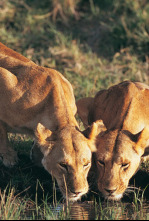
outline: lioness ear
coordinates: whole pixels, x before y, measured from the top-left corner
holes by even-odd
[[[83,123],[85,128],[87,128],[88,124],[88,117],[91,106],[92,108],[94,98],[88,97],[87,98],[83,98],[77,101],[76,104],[77,108],[77,112]]]
[[[141,156],[145,154],[146,156],[145,151],[147,151],[149,147],[149,127],[145,127],[142,131],[135,135],[136,137],[137,142],[136,140],[136,142],[135,151]]]
[[[141,158],[142,158],[142,161],[146,161],[149,160],[149,145],[146,149],[145,147],[145,151]]]
[[[99,120],[95,122],[89,127],[84,131],[83,130],[83,134],[84,134],[87,139],[88,137],[88,141],[91,151],[94,152],[96,151],[96,139],[100,132],[101,133],[103,131],[107,130],[106,129],[105,125],[104,125],[102,120]]]
[[[54,140],[53,132],[43,126],[42,124],[38,123],[35,133],[36,137],[37,137],[37,141],[39,145],[39,147],[41,151],[44,155],[44,156],[48,154],[50,151],[52,147],[52,142],[50,141]]]

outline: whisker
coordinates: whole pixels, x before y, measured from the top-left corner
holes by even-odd
[[[127,190],[125,191],[126,193],[135,192],[133,190]]]
[[[94,191],[91,191],[91,193],[93,193],[97,195],[101,195],[100,194]]]
[[[127,190],[128,189],[142,190],[140,188],[136,187],[128,186]]]
[[[129,196],[129,193],[126,192],[122,195]]]

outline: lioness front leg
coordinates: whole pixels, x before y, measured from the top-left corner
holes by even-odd
[[[11,148],[13,147],[10,147],[7,135],[7,131],[5,126],[0,120],[0,159],[6,167],[11,167],[15,165],[18,159],[17,157],[17,153]]]

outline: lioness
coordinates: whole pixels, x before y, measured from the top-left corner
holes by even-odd
[[[101,119],[101,123],[100,128],[101,132],[98,137],[97,142],[97,152],[95,153],[93,158],[95,162],[94,168],[98,177],[97,180],[98,187],[106,199],[119,200],[123,195],[128,185],[130,178],[137,172],[142,157],[149,155],[149,87],[144,84],[136,82],[125,81],[117,85],[111,87],[107,90],[99,91],[94,98],[85,98],[81,99],[77,102],[78,112],[85,126],[90,125],[91,123]]]
[[[95,149],[95,145],[94,141],[97,134],[97,125],[95,124],[90,128],[90,132],[85,136],[79,129],[79,127],[75,118],[76,108],[72,86],[60,73],[52,69],[39,66],[23,56],[0,43],[0,125],[0,157],[5,166],[13,166],[17,160],[17,153],[10,147],[7,136],[7,132],[24,133],[29,134],[34,136],[43,155],[42,163],[45,169],[56,178],[60,189],[64,197],[66,197],[70,200],[77,200],[84,194],[88,192],[88,187],[87,178],[88,172],[91,166],[91,159],[92,153]]]

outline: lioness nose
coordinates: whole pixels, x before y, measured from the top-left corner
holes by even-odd
[[[113,190],[107,189],[104,190],[110,194],[114,193],[117,189],[118,188],[114,189],[111,189]]]

